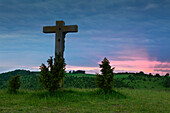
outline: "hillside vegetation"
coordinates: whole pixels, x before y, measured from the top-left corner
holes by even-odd
[[[114,85],[114,90],[112,90],[112,93],[104,94],[101,90],[97,89],[94,81],[96,76],[92,74],[67,74],[65,78],[65,90],[58,90],[54,92],[49,92],[45,90],[41,86],[38,81],[39,72],[32,72],[24,70],[16,70],[11,72],[0,74],[0,112],[5,112],[3,113],[10,112],[16,113],[23,112],[51,112],[86,113],[109,113],[113,112],[118,113],[122,112],[129,113],[139,113],[143,112],[152,113],[170,113],[170,89],[168,85],[169,81],[167,81],[170,77],[155,77],[142,74],[129,73],[115,74],[114,79],[115,84]],[[17,94],[9,94],[6,89],[8,81],[9,81],[11,77],[16,75],[20,75],[21,86]]]
[[[167,89],[169,86],[169,80],[167,83],[167,79],[168,81],[170,77],[165,77],[163,76],[159,77],[155,77],[143,74],[137,74],[133,73],[129,74],[127,73],[124,73],[120,74],[115,74],[114,79],[115,85],[114,83],[114,88],[122,88],[141,89]],[[7,84],[11,76],[20,75],[21,86],[20,89],[25,89],[38,90],[43,89],[41,85],[39,84],[38,80],[39,72],[32,72],[24,70],[16,70],[11,72],[0,74],[0,89],[5,89],[7,86]],[[96,76],[92,74],[75,74],[67,73],[64,81],[65,81],[64,87],[67,88],[96,88],[95,79]],[[165,85],[166,83],[167,85],[167,86]]]

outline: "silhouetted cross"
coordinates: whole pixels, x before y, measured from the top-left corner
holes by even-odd
[[[43,28],[43,32],[46,33],[55,33],[55,58],[60,55],[63,57],[61,58],[63,58],[65,46],[65,37],[66,33],[71,32],[78,32],[78,27],[77,25],[73,25],[65,26],[65,22],[63,21],[56,21],[56,26],[44,26]]]

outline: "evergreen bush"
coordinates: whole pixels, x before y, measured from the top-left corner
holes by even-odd
[[[109,60],[106,59],[108,58],[104,58],[104,61],[103,59],[102,64],[99,64],[100,68],[103,68],[99,71],[101,71],[101,74],[96,74],[96,78],[95,82],[96,80],[96,85],[102,90],[106,93],[110,91],[111,91],[113,84],[114,80],[113,82],[114,73],[113,72],[114,68],[111,68]]]
[[[65,64],[66,66],[64,59],[65,58],[63,58],[59,56],[56,58],[58,59],[54,59],[54,63],[53,64],[53,59],[51,56],[50,59],[47,60],[48,64],[48,67],[43,64],[40,66],[41,72],[40,71],[39,81],[42,86],[46,89],[51,92],[57,90],[59,88],[64,86],[65,69]]]
[[[17,91],[20,87],[20,75],[15,75],[17,76],[12,76],[10,80],[8,82],[8,92],[11,93],[17,93]]]

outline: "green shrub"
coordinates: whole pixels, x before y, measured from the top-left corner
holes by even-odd
[[[164,86],[168,88],[170,88],[170,77],[167,77],[165,81],[165,82]]]
[[[111,91],[113,84],[113,79],[114,73],[113,72],[114,68],[110,68],[112,67],[108,64],[110,64],[109,60],[106,59],[108,58],[104,58],[104,61],[103,59],[102,64],[99,64],[100,68],[102,68],[101,71],[102,74],[96,74],[96,78],[95,82],[96,80],[96,85],[102,90],[106,93],[110,91]]]
[[[39,81],[42,86],[46,89],[51,92],[57,90],[59,88],[64,86],[64,82],[65,70],[65,65],[66,65],[63,57],[62,59],[59,55],[57,58],[58,59],[54,59],[54,63],[53,64],[53,60],[51,56],[50,59],[47,60],[48,64],[48,67],[47,67],[43,64],[40,66],[41,72],[40,71]]]
[[[17,91],[20,87],[20,76],[18,75],[14,76],[12,76],[10,80],[9,82],[8,80],[9,85],[8,83],[8,92],[11,93],[17,93]]]

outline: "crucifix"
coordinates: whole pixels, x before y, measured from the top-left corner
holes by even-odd
[[[78,26],[76,25],[71,25],[65,26],[65,22],[63,21],[56,21],[56,26],[44,26],[43,28],[43,32],[46,33],[55,33],[55,58],[57,58],[57,56],[61,56],[63,58],[65,46],[65,35],[70,32],[78,32]]]

